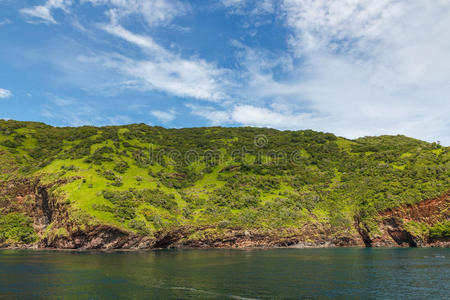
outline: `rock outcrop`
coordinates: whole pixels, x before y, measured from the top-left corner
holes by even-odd
[[[367,247],[450,247],[450,240],[446,239],[433,239],[425,234],[421,234],[410,229],[410,222],[418,223],[431,226],[439,222],[444,222],[450,220],[450,191],[441,196],[436,198],[423,201],[416,204],[402,206],[381,212],[378,218],[378,226],[377,230],[371,231],[366,224],[359,222],[356,225],[357,229],[360,234],[362,239]]]

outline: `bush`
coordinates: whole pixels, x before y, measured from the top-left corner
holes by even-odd
[[[28,244],[36,241],[37,237],[32,226],[31,220],[27,217],[20,213],[11,213],[4,216],[0,215],[0,241],[3,242],[7,241],[23,243]]]
[[[61,170],[70,171],[79,171],[79,168],[73,165],[65,166],[64,164],[62,167],[61,165]]]
[[[113,186],[119,187],[123,185],[122,178],[120,177],[116,177],[114,181],[114,182],[111,183],[112,187]]]
[[[135,218],[136,217],[136,213],[134,208],[132,206],[128,205],[119,205],[115,207],[114,214],[118,219],[125,220],[130,220]]]
[[[122,162],[117,163],[113,169],[115,171],[119,173],[124,174],[127,170],[129,167],[128,163],[124,161],[120,161]]]
[[[112,147],[105,146],[96,150],[93,155],[90,156],[83,161],[86,163],[93,163],[97,165],[101,165],[103,163],[101,162],[106,162],[113,161],[111,154],[114,153],[114,149],[110,148]]]
[[[151,232],[150,228],[146,225],[145,221],[133,219],[134,220],[129,221],[128,224],[129,228],[136,230],[136,232],[137,232],[144,235],[149,235]]]
[[[140,190],[134,190],[134,194],[137,200],[150,204],[154,206],[161,207],[168,210],[173,210],[177,207],[177,203],[173,194],[168,194],[158,189],[144,189]]]
[[[450,238],[450,221],[446,221],[441,223],[442,222],[437,223],[430,228],[430,237],[434,239],[445,238]]]
[[[6,147],[11,149],[15,149],[21,145],[17,143],[17,142],[9,140],[5,140],[0,143],[0,144]]]
[[[217,225],[218,228],[223,229],[228,227],[231,223],[229,220],[224,220],[220,221]]]
[[[108,180],[114,181],[116,180],[116,176],[113,171],[109,170],[105,170],[102,175],[104,175],[102,176]]]
[[[108,200],[113,204],[113,207],[105,205],[93,207],[98,210],[107,211],[113,213],[115,217],[121,221],[134,219],[136,216],[136,208],[135,210],[136,205],[133,199],[133,195],[130,191],[119,192],[104,190],[102,193],[103,197]]]

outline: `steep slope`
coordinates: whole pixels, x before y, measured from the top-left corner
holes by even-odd
[[[58,128],[39,123],[0,121],[0,243],[4,246],[73,248],[152,248],[174,246],[209,247],[281,246],[402,246],[448,245],[448,192],[450,188],[450,148],[401,136],[366,137],[351,141],[331,134],[311,131],[282,131],[253,128],[219,128],[166,129],[139,124],[111,127]]]
[[[361,235],[366,246],[373,247],[391,247],[398,246],[421,247],[425,246],[440,247],[450,247],[450,210],[450,193],[446,193],[439,197],[422,201],[416,204],[403,205],[395,208],[380,212],[376,220],[376,226],[371,229],[363,222],[356,222],[357,229]]]

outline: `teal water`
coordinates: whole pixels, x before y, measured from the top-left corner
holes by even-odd
[[[448,299],[450,292],[450,249],[365,249],[339,248],[335,249],[284,249],[260,250],[168,250],[141,252],[114,252],[110,253],[96,252],[40,251],[0,250],[0,298],[9,299],[216,299],[422,299]]]

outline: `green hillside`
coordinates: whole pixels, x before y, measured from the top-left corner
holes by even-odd
[[[367,137],[350,140],[330,134],[308,130],[290,131],[244,127],[236,128],[209,127],[205,128],[170,129],[137,124],[124,126],[60,128],[38,123],[10,121],[0,121],[0,181],[4,185],[24,179],[39,178],[41,184],[51,185],[50,193],[68,212],[68,220],[79,225],[103,224],[149,237],[181,227],[208,228],[208,234],[217,234],[228,229],[271,231],[287,232],[313,224],[334,228],[336,232],[353,230],[355,219],[361,220],[370,227],[379,211],[436,197],[450,190],[450,148],[402,136]],[[30,226],[25,212],[21,220],[17,215],[18,206],[11,202],[19,200],[0,193],[0,226],[11,228]],[[32,232],[22,238],[12,232],[9,238],[28,242],[44,238],[46,234],[67,235],[67,229],[58,219],[37,236]],[[206,231],[194,231],[188,239],[198,238]],[[11,227],[6,218],[20,224]]]

